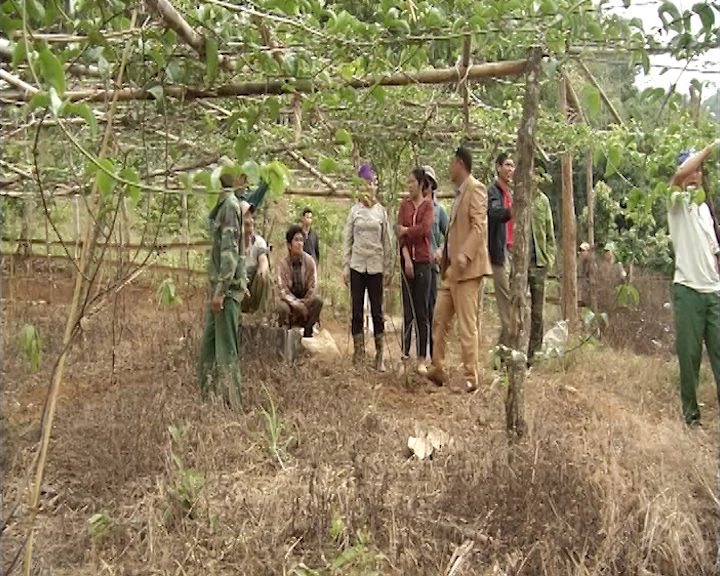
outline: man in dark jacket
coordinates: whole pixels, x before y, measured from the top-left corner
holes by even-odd
[[[488,250],[493,272],[493,282],[501,326],[498,344],[508,346],[510,316],[510,303],[508,249],[512,247],[512,223],[511,200],[509,185],[515,170],[514,161],[505,153],[498,155],[495,166],[497,175],[497,179],[488,190]]]
[[[313,211],[309,206],[303,209],[302,220],[302,229],[304,241],[303,246],[304,252],[305,252],[313,257],[317,267],[319,264],[320,253],[319,244],[319,240],[317,232],[312,226],[313,218]]]

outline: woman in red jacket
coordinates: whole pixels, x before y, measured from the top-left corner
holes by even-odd
[[[432,262],[429,237],[433,221],[433,205],[431,197],[431,182],[423,168],[415,168],[408,178],[409,197],[402,201],[398,213],[397,233],[401,255],[401,282],[404,317],[403,328],[403,362],[407,361],[410,351],[413,323],[415,324],[418,349],[423,352],[428,349],[428,305],[432,270],[431,266]],[[428,358],[423,354],[418,360],[418,371],[423,374],[427,372]]]

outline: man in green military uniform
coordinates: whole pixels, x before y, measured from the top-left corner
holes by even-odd
[[[247,283],[245,270],[242,223],[243,214],[261,203],[267,190],[267,184],[262,182],[256,192],[240,195],[232,190],[244,185],[245,177],[241,175],[223,174],[220,179],[223,189],[209,215],[209,230],[212,247],[209,265],[209,302],[206,309],[198,371],[201,396],[206,399],[208,390],[208,373],[212,375],[212,385],[216,393],[221,391],[225,403],[236,408],[241,402],[240,379],[238,369],[238,347],[237,334],[239,307],[245,292]]]
[[[531,250],[529,266],[528,279],[531,295],[531,326],[528,351],[528,366],[532,363],[533,356],[539,349],[542,343],[544,327],[544,311],[546,278],[548,271],[554,264],[556,249],[553,218],[549,199],[536,185],[533,189],[533,197],[531,209]]]

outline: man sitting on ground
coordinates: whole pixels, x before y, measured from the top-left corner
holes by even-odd
[[[248,289],[244,296],[241,306],[242,313],[266,312],[270,291],[268,248],[266,241],[254,231],[254,221],[252,212],[247,212],[243,218],[243,227],[247,284]]]
[[[278,264],[278,312],[280,325],[290,328],[300,326],[304,328],[304,337],[312,337],[314,325],[318,322],[323,303],[321,299],[316,295],[317,287],[317,271],[314,258],[305,252],[303,248],[304,242],[303,230],[301,226],[295,225],[289,228],[286,234],[286,240],[288,248],[288,256],[282,259]]]

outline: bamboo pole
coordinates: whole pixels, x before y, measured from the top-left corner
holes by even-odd
[[[186,190],[181,197],[182,237],[184,247],[181,253],[181,261],[186,270],[189,270],[189,225],[188,202],[188,195]]]
[[[588,148],[586,155],[586,174],[586,196],[587,212],[588,234],[588,243],[590,246],[591,257],[594,258],[595,250],[594,211],[594,178],[593,174],[594,162],[594,156],[592,148]],[[595,266],[591,265],[589,269],[590,299],[590,306],[593,311],[597,310],[597,282]]]
[[[563,285],[564,315],[572,329],[578,319],[577,295],[576,229],[576,220],[574,200],[572,169],[572,160],[570,154],[566,153],[562,157],[562,206],[563,248]],[[558,86],[559,96],[559,106],[562,117],[567,121],[568,114],[567,105],[567,88],[566,79],[560,74]]]
[[[9,73],[3,69],[0,69],[0,79],[4,80],[9,84],[23,91],[23,94],[27,97],[28,95],[31,96],[39,92],[38,89],[19,78]]]
[[[592,73],[582,60],[578,59],[577,62],[587,78],[598,91],[601,98],[618,124],[623,126],[624,122],[622,118],[604,90],[599,84]]]
[[[75,325],[80,319],[76,317],[79,306],[80,296],[84,282],[84,273],[90,250],[90,239],[94,238],[93,231],[94,226],[88,218],[85,236],[85,242],[81,256],[79,270],[76,274],[73,296],[64,332],[62,349],[56,365],[42,420],[42,429],[39,456],[30,495],[29,508],[31,516],[24,557],[23,576],[31,576],[33,566],[32,559],[34,532],[39,500],[45,465],[47,458],[51,433],[68,350],[71,343]],[[127,59],[129,54],[131,43],[126,41],[116,83],[121,85]],[[103,157],[106,152],[112,128],[112,123],[108,122],[99,155]],[[134,28],[137,17],[137,10],[133,10],[131,19],[130,28]],[[108,116],[111,119],[115,109],[117,99],[112,100]],[[92,196],[97,196],[98,176],[96,176],[93,187]]]
[[[511,304],[510,341],[513,352],[508,362],[509,370],[509,383],[505,406],[506,410],[506,428],[512,439],[520,438],[526,433],[527,427],[524,416],[524,387],[527,365],[526,355],[528,339],[527,321],[528,313],[527,292],[530,246],[533,175],[533,151],[539,111],[542,50],[538,47],[531,49],[526,77],[526,85],[523,104],[523,114],[517,134],[517,169],[515,173],[515,191],[513,205],[514,234],[513,239],[513,268],[511,272]]]
[[[336,184],[325,175],[320,172],[302,157],[302,155],[295,151],[291,150],[287,150],[286,153],[311,174],[328,187],[333,194],[337,192],[338,188],[337,184]]]
[[[75,194],[72,199],[72,211],[73,233],[74,250],[73,255],[75,260],[77,260],[79,254],[80,244],[80,212],[79,207],[80,198],[78,194]]]
[[[174,7],[168,0],[146,0],[147,5],[159,15],[167,26],[177,33],[182,40],[196,51],[199,55],[204,56],[205,50],[205,38],[196,32],[182,17]]]
[[[367,89],[377,85],[386,86],[403,86],[417,84],[441,84],[456,83],[462,80],[465,75],[457,68],[426,69],[414,72],[405,72],[383,75],[372,75],[364,78],[347,80],[337,78],[328,85],[319,80],[279,80],[253,81],[228,84],[212,89],[199,88],[170,85],[164,87],[164,96],[188,100],[194,99],[265,95],[269,94],[308,93],[329,90],[341,85],[356,89]],[[119,101],[150,100],[155,99],[155,95],[144,89],[127,87],[114,90],[104,90],[90,89],[65,92],[64,98],[73,101],[83,100],[93,102],[115,98]],[[524,74],[526,64],[525,60],[509,61],[484,63],[470,66],[467,71],[467,80]],[[8,101],[26,101],[30,98],[19,91],[2,91],[0,97]]]

